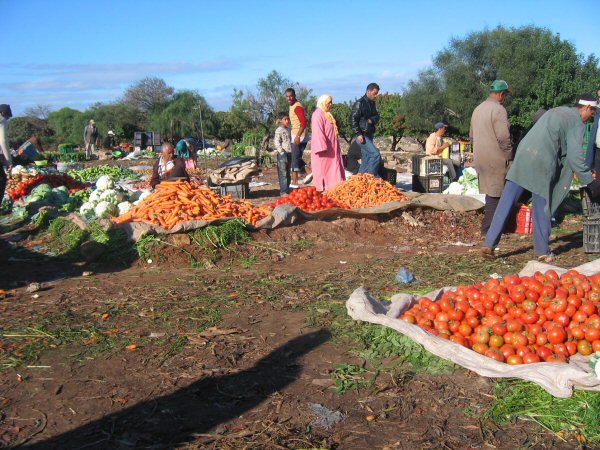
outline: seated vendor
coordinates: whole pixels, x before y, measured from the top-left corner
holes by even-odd
[[[153,188],[162,181],[181,178],[185,178],[190,180],[185,168],[185,163],[183,159],[175,156],[175,147],[169,143],[164,143],[161,148],[161,153],[159,158],[154,165],[152,177],[150,183],[152,188]]]
[[[436,131],[430,134],[426,141],[425,149],[428,156],[439,156],[440,158],[443,151],[450,146],[450,143],[442,143],[442,137],[445,135],[448,125],[442,122],[437,122],[435,126]],[[444,165],[448,168],[450,181],[455,181],[456,177],[456,169],[451,159],[442,158]]]

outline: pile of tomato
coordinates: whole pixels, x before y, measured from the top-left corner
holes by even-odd
[[[560,276],[553,269],[544,273],[536,272],[532,277],[506,276],[502,279],[491,279],[484,284],[480,283],[467,286],[459,286],[455,291],[447,292],[436,302],[423,296],[415,305],[401,315],[401,319],[416,325],[442,338],[450,340],[496,360],[514,365],[541,362],[563,362],[576,353],[587,355],[600,350],[600,273],[588,277],[571,269]]]
[[[9,197],[14,201],[22,198],[26,196],[37,186],[43,184],[48,184],[53,188],[62,186],[66,186],[71,194],[72,193],[83,189],[87,186],[83,183],[74,179],[68,175],[64,174],[50,174],[46,175],[38,175],[33,178],[21,182],[13,189],[9,191]]]
[[[278,198],[274,203],[267,205],[273,207],[283,204],[292,204],[306,211],[314,211],[335,208],[344,208],[345,206],[339,204],[317,191],[314,185],[294,190],[287,196]]]

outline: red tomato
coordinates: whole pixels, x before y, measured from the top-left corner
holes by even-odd
[[[574,341],[569,341],[565,343],[565,345],[570,356],[575,355],[573,354],[577,353],[577,343]]]
[[[579,309],[579,311],[584,313],[590,316],[594,314],[596,314],[596,306],[591,302],[584,302]]]
[[[523,364],[523,359],[521,356],[514,354],[516,355],[511,355],[506,358],[506,362],[511,365],[518,365]]]
[[[567,314],[563,313],[562,314],[558,314],[554,319],[555,321],[564,327],[568,326],[571,320],[571,319]]]
[[[566,355],[552,354],[547,358],[544,360],[547,362],[551,362],[566,363]]]
[[[553,344],[558,344],[562,343],[566,340],[567,336],[566,332],[562,326],[555,326],[557,327],[552,327],[548,332],[548,341]]]
[[[527,354],[523,356],[523,363],[526,364],[537,363],[541,361],[539,356],[533,353],[527,353]]]
[[[585,327],[585,339],[590,342],[592,342],[600,339],[600,329],[591,327],[589,325]]]
[[[537,353],[538,355],[541,359],[546,360],[549,356],[553,354],[553,351],[549,348],[544,346],[540,346],[539,348],[538,346]]]
[[[478,342],[474,342],[472,346],[472,350],[476,352],[481,354],[485,354],[487,352],[488,348],[488,346],[484,343]]]
[[[485,356],[489,357],[496,360],[500,362],[504,362],[505,360],[503,353],[497,348],[491,348],[486,351]]]
[[[515,347],[509,344],[505,344],[500,347],[500,348],[505,358],[507,358],[512,355],[515,355],[516,353]]]
[[[596,340],[592,342],[592,346],[593,352],[599,352],[600,350],[600,340]]]

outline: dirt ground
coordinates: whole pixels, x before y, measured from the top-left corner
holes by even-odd
[[[295,226],[253,233],[249,243],[216,252],[192,267],[188,254],[174,246],[161,246],[151,258],[130,263],[90,263],[47,256],[40,249],[45,244],[38,235],[13,233],[0,238],[0,287],[8,291],[0,303],[2,371],[0,375],[0,446],[39,449],[287,448],[370,449],[581,448],[577,441],[563,439],[532,422],[514,420],[502,426],[479,417],[493,399],[494,381],[460,368],[443,374],[405,369],[392,357],[377,367],[361,356],[346,332],[360,328],[344,314],[344,303],[354,289],[364,285],[380,299],[402,290],[393,277],[401,266],[410,269],[420,281],[415,290],[477,281],[491,274],[516,272],[533,256],[531,236],[509,235],[501,242],[501,259],[490,262],[478,257],[480,213],[450,213],[416,209],[407,213],[421,225],[413,228],[401,214],[371,219],[338,219],[326,222],[307,221]],[[591,260],[582,250],[581,216],[567,216],[553,237],[552,248],[558,255],[557,266],[570,267]],[[314,404],[342,413],[342,420],[328,427],[317,421]],[[258,203],[275,195],[276,183],[252,194]],[[361,388],[335,392],[336,382],[358,382]],[[183,238],[171,237],[168,242],[196,252]],[[364,370],[340,376],[339,365]],[[264,180],[277,180],[273,167],[266,170]],[[39,291],[27,291],[33,282],[41,283]]]

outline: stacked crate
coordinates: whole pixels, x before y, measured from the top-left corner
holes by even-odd
[[[588,189],[582,189],[581,192],[583,215],[584,215],[583,232],[583,248],[585,253],[600,253],[600,203],[594,202],[591,198]]]

